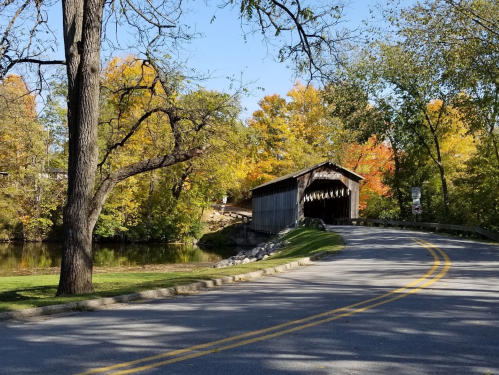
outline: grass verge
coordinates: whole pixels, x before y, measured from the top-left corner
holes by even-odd
[[[343,248],[341,237],[334,233],[320,231],[310,228],[299,228],[287,234],[283,239],[291,242],[280,253],[263,261],[219,269],[209,267],[196,269],[188,272],[171,272],[165,273],[159,272],[137,273],[113,273],[97,274],[93,276],[95,293],[73,296],[55,297],[59,275],[16,276],[0,277],[0,312],[67,303],[103,297],[109,297],[155,289],[166,288],[211,279],[250,272],[256,270],[274,267],[301,259],[325,251],[335,253]]]

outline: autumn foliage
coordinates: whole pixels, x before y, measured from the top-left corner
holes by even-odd
[[[384,143],[379,141],[375,136],[371,136],[367,142],[363,144],[353,143],[347,146],[346,156],[342,165],[365,178],[360,183],[359,206],[360,210],[365,209],[370,198],[374,196],[391,197],[392,193],[390,187],[384,183],[384,179],[389,175],[393,174],[394,168],[393,155],[389,147]]]
[[[336,157],[337,139],[338,139],[337,124],[329,115],[320,91],[311,86],[307,86],[297,83],[292,90],[288,92],[289,101],[275,94],[266,96],[259,102],[260,110],[255,111],[247,123],[252,132],[249,147],[251,151],[251,159],[250,170],[247,176],[248,185],[252,187],[290,172],[308,167],[319,162]]]
[[[372,196],[390,197],[391,193],[390,187],[384,183],[384,178],[393,173],[393,159],[390,147],[384,142],[373,136],[364,143],[358,143],[347,136],[347,132],[338,120],[331,116],[320,90],[297,83],[293,89],[288,93],[289,101],[275,94],[266,96],[259,102],[261,109],[254,112],[248,123],[254,137],[253,152],[247,179],[249,186],[254,186],[291,172],[308,167],[325,160],[331,160],[361,175],[366,179],[361,182],[360,199],[360,210],[364,209]]]

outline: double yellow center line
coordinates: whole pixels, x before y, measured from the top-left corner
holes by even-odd
[[[81,373],[76,375],[99,374],[103,373],[117,375],[134,373],[206,355],[214,352],[218,352],[245,345],[269,339],[332,321],[365,311],[384,304],[412,295],[436,282],[447,273],[451,265],[449,257],[440,249],[428,242],[418,239],[412,240],[426,248],[434,258],[433,267],[422,277],[405,286],[379,296],[340,308],[315,315],[281,324],[264,329],[250,332],[190,347],[132,361],[95,369]],[[443,266],[438,274],[434,275],[441,265],[440,254],[444,260]]]

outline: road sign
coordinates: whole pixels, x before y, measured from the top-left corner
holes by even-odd
[[[419,187],[412,187],[412,198],[415,199],[420,199],[421,197],[421,188]]]
[[[413,205],[420,205],[421,204],[420,199],[413,199]]]
[[[421,205],[419,204],[413,204],[412,209],[412,213],[416,215],[417,214],[421,214],[422,212]]]

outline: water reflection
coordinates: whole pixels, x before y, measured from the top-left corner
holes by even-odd
[[[197,245],[175,244],[112,244],[93,244],[93,251],[94,266],[109,268],[166,264],[215,262],[234,254],[238,250],[234,247],[219,247],[201,248]],[[41,273],[60,266],[62,250],[62,244],[56,243],[0,243],[0,276],[32,273],[33,270],[37,270]]]

